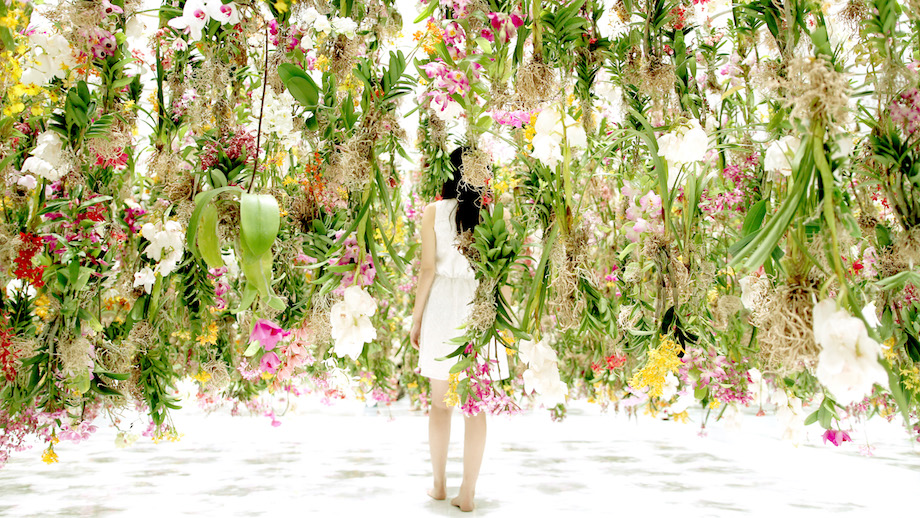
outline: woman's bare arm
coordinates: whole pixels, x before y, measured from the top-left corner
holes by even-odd
[[[423,214],[421,232],[422,251],[413,316],[413,325],[410,337],[413,346],[418,348],[422,317],[425,309],[435,275],[436,261],[436,238],[434,228],[436,206],[432,204],[427,206]]]

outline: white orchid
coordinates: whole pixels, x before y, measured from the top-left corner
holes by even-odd
[[[13,299],[19,297],[32,298],[37,295],[36,289],[28,282],[21,279],[11,279],[6,286],[6,294],[9,299]]]
[[[185,236],[181,224],[175,221],[167,221],[164,226],[156,225],[152,223],[145,223],[142,228],[142,236],[151,242],[144,251],[148,258],[158,261],[155,272],[165,277],[174,271],[183,257]]]
[[[766,171],[782,174],[784,176],[790,176],[792,172],[791,160],[790,159],[796,152],[800,144],[800,139],[790,135],[772,143],[767,149],[764,160],[764,167]]]
[[[564,139],[571,148],[587,148],[587,136],[582,126],[569,115],[563,116],[554,105],[542,110],[538,116],[534,128],[536,132],[532,142],[534,149],[532,156],[551,168],[556,166],[562,159],[562,147]]]
[[[697,119],[693,119],[685,126],[681,126],[674,130],[659,137],[657,141],[659,149],[658,154],[667,161],[669,172],[669,187],[674,187],[677,182],[680,168],[685,164],[689,164],[703,160],[709,149],[709,137]]]
[[[760,307],[760,302],[766,297],[769,290],[769,282],[766,277],[749,275],[739,279],[739,283],[742,290],[741,300],[744,307],[749,310],[754,311]]]
[[[324,15],[318,15],[314,21],[313,26],[314,30],[318,32],[326,33],[330,33],[332,30],[332,26],[328,18]]]
[[[556,352],[549,346],[545,338],[536,342],[529,340],[524,340],[519,343],[519,357],[525,364],[533,366],[541,366],[550,362],[555,363],[557,360]]]
[[[375,313],[377,308],[376,302],[361,286],[353,285],[345,289],[343,300],[335,304],[331,309],[331,336],[335,341],[334,350],[338,357],[349,356],[356,360],[363,350],[364,344],[376,339],[377,332],[369,317]]]
[[[188,0],[185,5],[181,16],[169,20],[168,25],[180,31],[188,33],[192,41],[200,40],[202,31],[210,19],[207,7],[204,0]]]
[[[349,39],[355,38],[358,25],[355,21],[347,17],[332,17],[331,26],[335,33],[344,35]]]
[[[238,8],[234,2],[227,3],[223,3],[222,0],[208,0],[206,7],[207,14],[213,19],[216,20],[222,24],[229,24],[234,25],[240,22],[241,20]]]
[[[36,146],[32,151],[30,157],[25,160],[22,167],[22,173],[33,173],[52,182],[57,181],[68,172],[63,150],[64,142],[56,132],[49,130],[39,135]]]
[[[880,344],[869,337],[865,324],[861,319],[851,316],[845,311],[837,309],[836,302],[831,298],[815,305],[813,313],[815,342],[821,347],[815,374],[817,378],[834,396],[839,404],[848,405],[858,402],[871,393],[874,384],[887,385],[887,374],[878,360],[881,349]]]
[[[519,343],[519,357],[528,367],[523,376],[525,393],[536,393],[538,404],[542,403],[547,409],[564,402],[568,391],[567,385],[561,380],[558,368],[556,351],[552,349],[550,342],[552,335],[547,335],[537,342],[526,340]]]
[[[69,42],[65,37],[59,34],[49,34],[43,30],[36,30],[28,37],[31,49],[32,66],[23,71],[20,81],[24,84],[44,85],[55,77],[65,78],[68,70],[77,66],[77,62],[73,56]]]
[[[135,273],[134,278],[133,287],[143,286],[147,294],[151,294],[152,287],[156,280],[156,275],[154,271],[148,267],[144,267],[141,271]]]

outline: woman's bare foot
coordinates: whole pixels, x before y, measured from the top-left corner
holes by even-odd
[[[474,510],[474,494],[465,492],[462,487],[459,495],[451,500],[451,505],[460,508],[461,511],[466,512],[470,512]]]
[[[439,487],[435,487],[427,491],[427,493],[432,499],[437,500],[446,500],[446,488],[443,486]]]

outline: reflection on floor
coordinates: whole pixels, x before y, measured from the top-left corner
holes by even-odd
[[[812,426],[808,443],[795,447],[778,439],[782,434],[773,418],[744,415],[742,429],[728,431],[719,423],[711,423],[701,438],[698,423],[685,424],[602,413],[588,404],[574,404],[566,421],[554,424],[543,410],[511,418],[489,418],[489,443],[477,493],[477,516],[658,516],[668,512],[680,518],[703,516],[871,516],[914,509],[920,473],[920,454],[899,423],[880,420],[858,425],[851,444],[823,446],[817,426]],[[461,516],[463,512],[425,496],[430,476],[427,454],[427,419],[399,403],[382,415],[355,402],[330,407],[307,402],[275,429],[265,417],[206,416],[193,409],[176,412],[176,423],[184,436],[179,442],[154,444],[144,438],[125,450],[114,448],[115,430],[103,429],[83,444],[59,444],[60,463],[47,466],[40,461],[41,447],[17,454],[0,473],[0,516],[140,516],[286,516]],[[456,494],[461,477],[462,420],[455,415],[449,467],[449,494]],[[858,445],[868,439],[874,448],[872,457],[861,456]]]

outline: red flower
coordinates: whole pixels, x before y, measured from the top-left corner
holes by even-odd
[[[42,279],[45,267],[44,265],[33,266],[33,259],[44,247],[42,240],[39,236],[29,233],[20,233],[20,238],[22,242],[17,256],[14,260],[16,267],[13,272],[18,279],[26,280],[35,287],[40,287],[44,285]]]
[[[0,371],[7,380],[11,382],[15,380],[17,373],[16,367],[19,359],[20,350],[13,345],[11,340],[13,335],[12,331],[8,326],[8,317],[5,315],[0,315]]]

